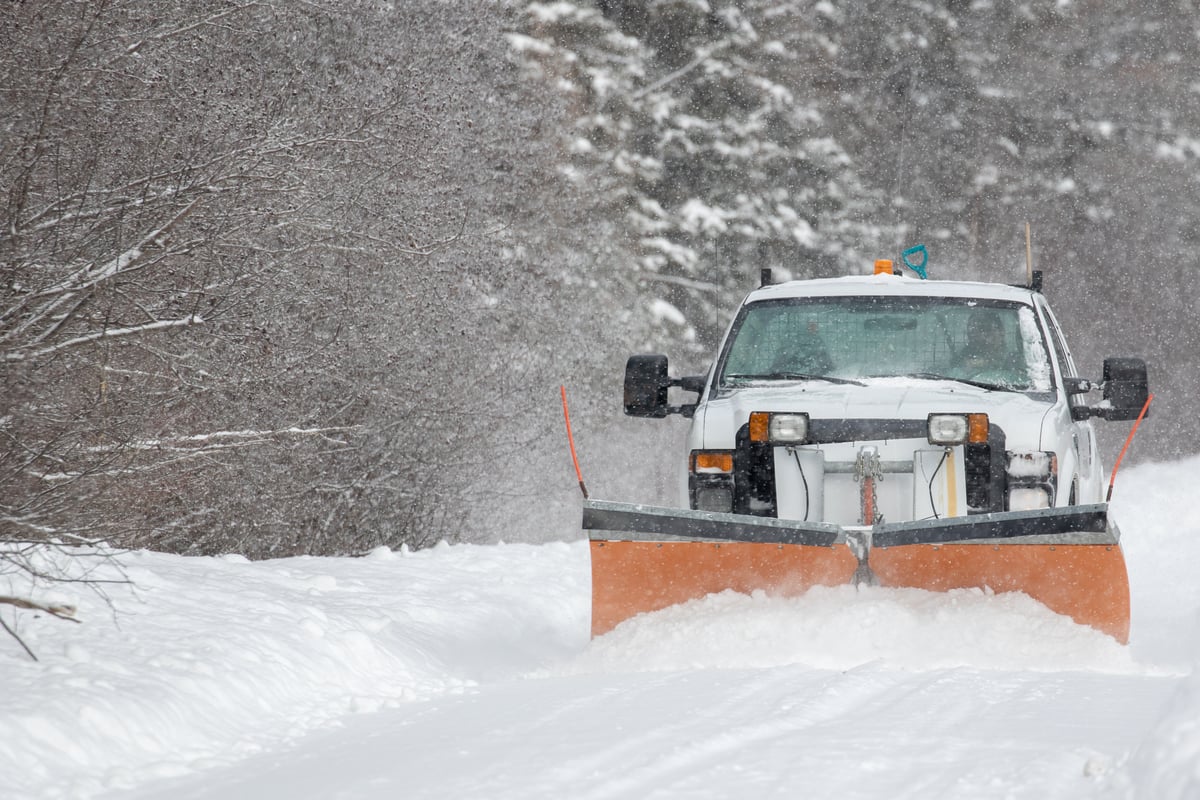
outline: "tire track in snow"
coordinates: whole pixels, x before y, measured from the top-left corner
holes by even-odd
[[[799,668],[780,668],[758,671],[733,671],[723,674],[722,685],[733,683],[735,688],[697,712],[634,735],[614,746],[582,758],[573,758],[550,774],[566,786],[570,777],[593,773],[615,775],[592,789],[574,794],[580,800],[604,800],[621,797],[650,797],[660,790],[670,795],[691,777],[709,772],[715,763],[736,767],[741,753],[763,749],[767,743],[790,739],[802,730],[857,716],[878,702],[890,690],[890,681],[869,664],[846,672],[821,675]],[[645,676],[659,686],[690,680],[686,674]],[[609,769],[613,763],[636,764],[617,774]],[[652,686],[643,693],[653,694]]]

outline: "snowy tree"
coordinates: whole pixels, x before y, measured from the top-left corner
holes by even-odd
[[[432,2],[350,9],[333,2],[285,9],[257,4],[55,3],[0,8],[0,81],[8,110],[0,143],[0,184],[6,193],[0,237],[0,361],[5,388],[0,417],[0,536],[11,541],[106,539],[118,544],[197,552],[238,551],[249,555],[355,552],[377,545],[485,538],[507,527],[497,503],[545,515],[546,464],[562,452],[537,404],[554,413],[558,382],[585,372],[593,351],[573,343],[626,333],[601,323],[571,217],[580,212],[545,207],[537,198],[564,195],[541,138],[555,136],[556,105],[520,79],[499,33],[509,12],[497,4],[475,9]]]
[[[528,29],[515,43],[572,100],[577,119],[568,146],[575,163],[604,164],[608,178],[597,185],[596,205],[623,214],[630,243],[639,255],[631,279],[645,297],[666,301],[654,306],[665,340],[694,347],[694,356],[706,353],[725,324],[731,304],[770,267],[780,276],[808,277],[834,274],[874,253],[879,237],[870,212],[879,199],[862,184],[851,159],[825,123],[820,100],[809,86],[794,81],[794,67],[823,45],[818,36],[804,36],[796,9],[772,3],[680,2],[531,3],[527,8]]]

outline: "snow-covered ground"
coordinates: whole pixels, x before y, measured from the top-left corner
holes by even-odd
[[[20,634],[41,659],[35,664],[8,638],[0,638],[0,798],[766,798],[1200,798],[1200,579],[1200,518],[1186,505],[1200,460],[1141,466],[1121,475],[1114,504],[1131,573],[1134,615],[1129,647],[1053,614],[1022,595],[833,587],[790,600],[724,594],[632,620],[590,643],[588,551],[583,543],[442,547],[414,553],[381,550],[359,559],[297,558],[268,562],[131,553],[120,558],[131,585],[108,585],[105,598],[81,589],[58,595],[78,604],[82,626],[24,612],[17,617]],[[113,566],[97,562],[95,576],[119,577]]]

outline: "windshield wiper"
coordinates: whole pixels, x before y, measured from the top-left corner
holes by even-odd
[[[905,375],[908,377],[921,379],[951,381],[989,390],[996,391],[1018,392],[1024,390],[1009,384],[1001,384],[997,383],[964,378],[953,377],[939,374],[925,372],[927,373],[916,373]]]
[[[866,386],[866,384],[853,379],[793,372],[782,371],[760,374],[729,374],[724,376],[724,380],[739,380],[743,381],[758,380],[804,380],[823,381],[838,384],[850,384],[860,386]]]

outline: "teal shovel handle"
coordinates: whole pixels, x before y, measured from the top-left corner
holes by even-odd
[[[923,280],[927,279],[926,266],[928,262],[928,252],[925,245],[921,244],[902,251],[902,257],[903,263]],[[914,263],[909,257],[921,256],[920,263]]]

